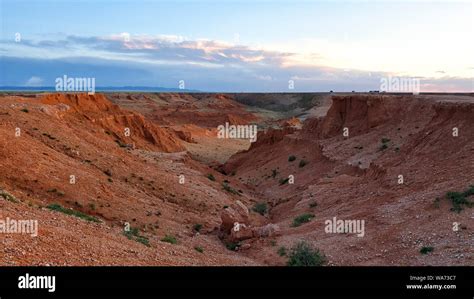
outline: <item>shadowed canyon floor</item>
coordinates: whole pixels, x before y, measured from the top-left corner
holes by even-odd
[[[474,265],[474,186],[474,110],[474,97],[470,95],[379,95],[357,94],[194,94],[160,93],[54,94],[6,94],[0,95],[0,219],[38,220],[38,237],[17,233],[0,233],[1,246],[0,265],[286,265],[287,257],[284,253],[302,239],[326,255],[328,265]],[[217,126],[225,125],[259,125],[257,141],[217,138]],[[335,218],[342,220],[364,220],[365,226],[363,237],[350,233],[327,233],[326,222]],[[420,254],[421,248],[432,248],[432,253]],[[236,221],[241,229],[234,230]]]

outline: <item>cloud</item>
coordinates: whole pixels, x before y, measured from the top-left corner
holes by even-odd
[[[301,54],[290,51],[278,51],[204,39],[190,40],[178,35],[134,35],[124,32],[108,36],[66,36],[56,40],[22,40],[22,43],[1,42],[2,48],[0,64],[1,68],[0,85],[42,84],[49,87],[54,79],[63,75],[83,77],[95,77],[97,86],[151,86],[177,88],[179,80],[185,80],[187,88],[205,91],[240,92],[252,91],[265,92],[281,92],[288,91],[288,80],[295,80],[294,92],[305,91],[354,91],[379,90],[381,77],[386,77],[390,73],[352,69],[300,63]],[[442,73],[437,73],[439,77],[434,78],[422,77],[422,81],[428,90],[451,91],[473,91],[472,79],[442,76]],[[313,62],[321,57],[318,53],[306,54]],[[31,55],[44,52],[61,54],[55,55]]]
[[[21,46],[52,49],[52,48],[63,49],[74,49],[78,50],[86,48],[90,50],[124,55],[132,59],[141,60],[147,60],[151,62],[184,63],[205,63],[209,64],[243,66],[247,64],[271,64],[276,66],[280,66],[286,58],[295,54],[290,53],[257,49],[246,46],[227,43],[219,41],[201,39],[199,40],[188,40],[181,36],[171,35],[161,35],[157,36],[141,35],[137,35],[133,36],[125,32],[120,34],[98,37],[87,37],[71,35],[59,40],[44,40],[35,42],[30,40],[26,40],[22,41]]]
[[[43,82],[43,80],[39,77],[35,76],[31,76],[33,77],[29,78],[25,84],[25,86],[41,86]]]

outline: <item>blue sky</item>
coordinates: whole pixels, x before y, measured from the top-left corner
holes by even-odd
[[[97,86],[155,86],[177,88],[179,80],[184,80],[186,88],[211,91],[288,91],[288,81],[293,79],[295,91],[360,90],[379,89],[381,77],[393,76],[421,78],[422,91],[473,91],[474,53],[473,3],[466,1],[196,1],[108,1],[104,0],[88,1],[44,1],[0,0],[1,29],[0,48],[0,85],[53,86],[55,78],[65,75],[95,77]],[[14,41],[17,33],[21,34],[21,40]]]

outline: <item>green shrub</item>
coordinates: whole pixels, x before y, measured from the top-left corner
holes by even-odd
[[[205,252],[204,251],[204,249],[202,247],[198,246],[197,246],[193,248],[195,249],[195,250],[201,253]]]
[[[306,213],[307,214],[303,214],[293,219],[292,227],[297,227],[303,224],[311,221],[315,216],[314,214]]]
[[[228,242],[225,244],[227,249],[234,251],[236,251],[240,245],[240,243],[236,242]]]
[[[101,221],[97,218],[86,214],[76,210],[70,209],[65,208],[58,204],[51,204],[46,207],[51,210],[56,211],[63,213],[67,215],[71,215],[88,221],[95,222],[99,222]]]
[[[203,227],[202,224],[195,224],[193,227],[193,228],[196,232],[200,232],[200,231],[202,228]]]
[[[6,200],[14,203],[18,203],[19,201],[11,194],[6,191],[0,189],[0,196],[4,198]]]
[[[445,197],[452,201],[451,202],[453,206],[451,210],[456,212],[459,213],[463,210],[463,206],[472,207],[474,204],[474,202],[469,201],[466,197],[473,195],[474,195],[474,185],[471,185],[468,189],[463,192],[448,192]]]
[[[143,236],[140,235],[139,230],[140,229],[136,228],[131,227],[128,231],[124,230],[123,234],[129,239],[140,243],[148,247],[150,247],[149,240],[147,237]]]
[[[262,202],[254,205],[252,209],[254,212],[258,213],[263,216],[264,215],[267,213],[267,204],[263,202]]]
[[[214,176],[212,175],[214,174],[208,174],[207,177],[209,180],[214,181],[216,180]]]
[[[299,163],[299,167],[301,168],[308,164],[308,162],[304,160],[301,160]]]
[[[177,244],[177,240],[174,236],[170,235],[164,235],[166,236],[162,238],[161,241],[166,242],[172,244]]]
[[[286,248],[283,246],[281,246],[277,251],[278,255],[281,256],[286,256],[287,252]]]
[[[296,246],[294,246],[291,250],[287,264],[289,266],[321,266],[326,263],[326,258],[318,249],[314,249],[304,241],[300,241]]]
[[[292,155],[291,154],[288,158],[288,161],[291,162],[296,160],[296,156]]]
[[[390,141],[391,140],[387,138],[383,138],[381,139],[382,145],[380,146],[380,150],[384,150],[388,148],[388,144]]]
[[[433,251],[434,249],[434,247],[428,246],[424,246],[420,249],[420,253],[423,254],[427,254]]]
[[[238,191],[234,189],[226,183],[223,183],[222,185],[224,190],[230,193],[235,194],[241,196],[241,195]]]

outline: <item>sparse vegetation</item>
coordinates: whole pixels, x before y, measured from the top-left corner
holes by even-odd
[[[465,208],[462,206],[470,207],[474,206],[474,202],[469,201],[466,197],[473,195],[474,195],[474,185],[471,185],[468,189],[463,192],[448,192],[445,197],[452,201],[451,202],[453,206],[451,210],[459,213]]]
[[[214,181],[216,180],[214,176],[212,175],[214,174],[208,174],[207,177],[209,180]]]
[[[278,172],[275,168],[274,170],[273,168],[271,177],[274,178],[278,175]]]
[[[287,264],[289,266],[321,266],[326,263],[326,259],[324,255],[317,249],[313,249],[310,245],[303,241],[294,246],[291,250]]]
[[[288,161],[291,162],[296,160],[296,156],[292,155],[291,154],[288,158]]]
[[[241,194],[236,190],[230,186],[226,183],[223,183],[222,185],[224,190],[230,193],[235,194],[241,196]]]
[[[254,212],[258,213],[263,216],[264,215],[267,213],[268,208],[266,203],[262,202],[255,204],[252,209]]]
[[[390,141],[391,140],[387,138],[383,138],[381,139],[382,145],[380,146],[380,150],[384,150],[388,148],[388,144]]]
[[[56,140],[56,138],[52,136],[48,133],[43,133],[42,135],[47,137],[52,140]]]
[[[308,162],[304,160],[300,160],[299,165],[300,169],[301,168],[308,164]]]
[[[127,232],[125,229],[124,234],[128,239],[133,240],[142,244],[149,247],[150,246],[149,241],[149,240],[147,237],[143,236],[140,235],[139,230],[140,229],[136,228],[131,227]]]
[[[88,221],[95,222],[99,222],[101,221],[97,218],[81,212],[76,210],[65,208],[63,207],[59,204],[51,204],[46,207],[51,210],[56,211],[63,213],[67,215],[71,215]]]
[[[278,255],[284,257],[282,256],[286,256],[287,252],[286,248],[283,246],[281,246],[277,251]]]
[[[53,189],[48,189],[47,192],[49,193],[53,193],[59,196],[63,196],[66,194],[63,191],[59,190],[55,189],[57,188],[51,188]]]
[[[433,251],[434,249],[434,247],[428,246],[424,246],[420,249],[420,253],[423,254],[427,254]]]
[[[6,191],[0,189],[0,196],[4,198],[6,200],[14,203],[18,203],[19,201],[11,194]]]
[[[118,147],[125,148],[127,147],[127,145],[123,143],[119,140],[115,140],[115,142],[120,146]]]
[[[177,240],[174,236],[170,235],[167,234],[166,236],[161,239],[161,241],[166,242],[172,244],[177,244]]]
[[[229,242],[225,243],[227,249],[234,251],[236,251],[240,245],[240,243],[236,242]]]
[[[193,229],[194,231],[199,232],[200,232],[201,228],[202,230],[203,225],[201,224],[194,224]]]
[[[309,213],[305,213],[307,214],[303,214],[293,219],[292,227],[297,227],[303,224],[311,221],[315,216],[316,215]]]

